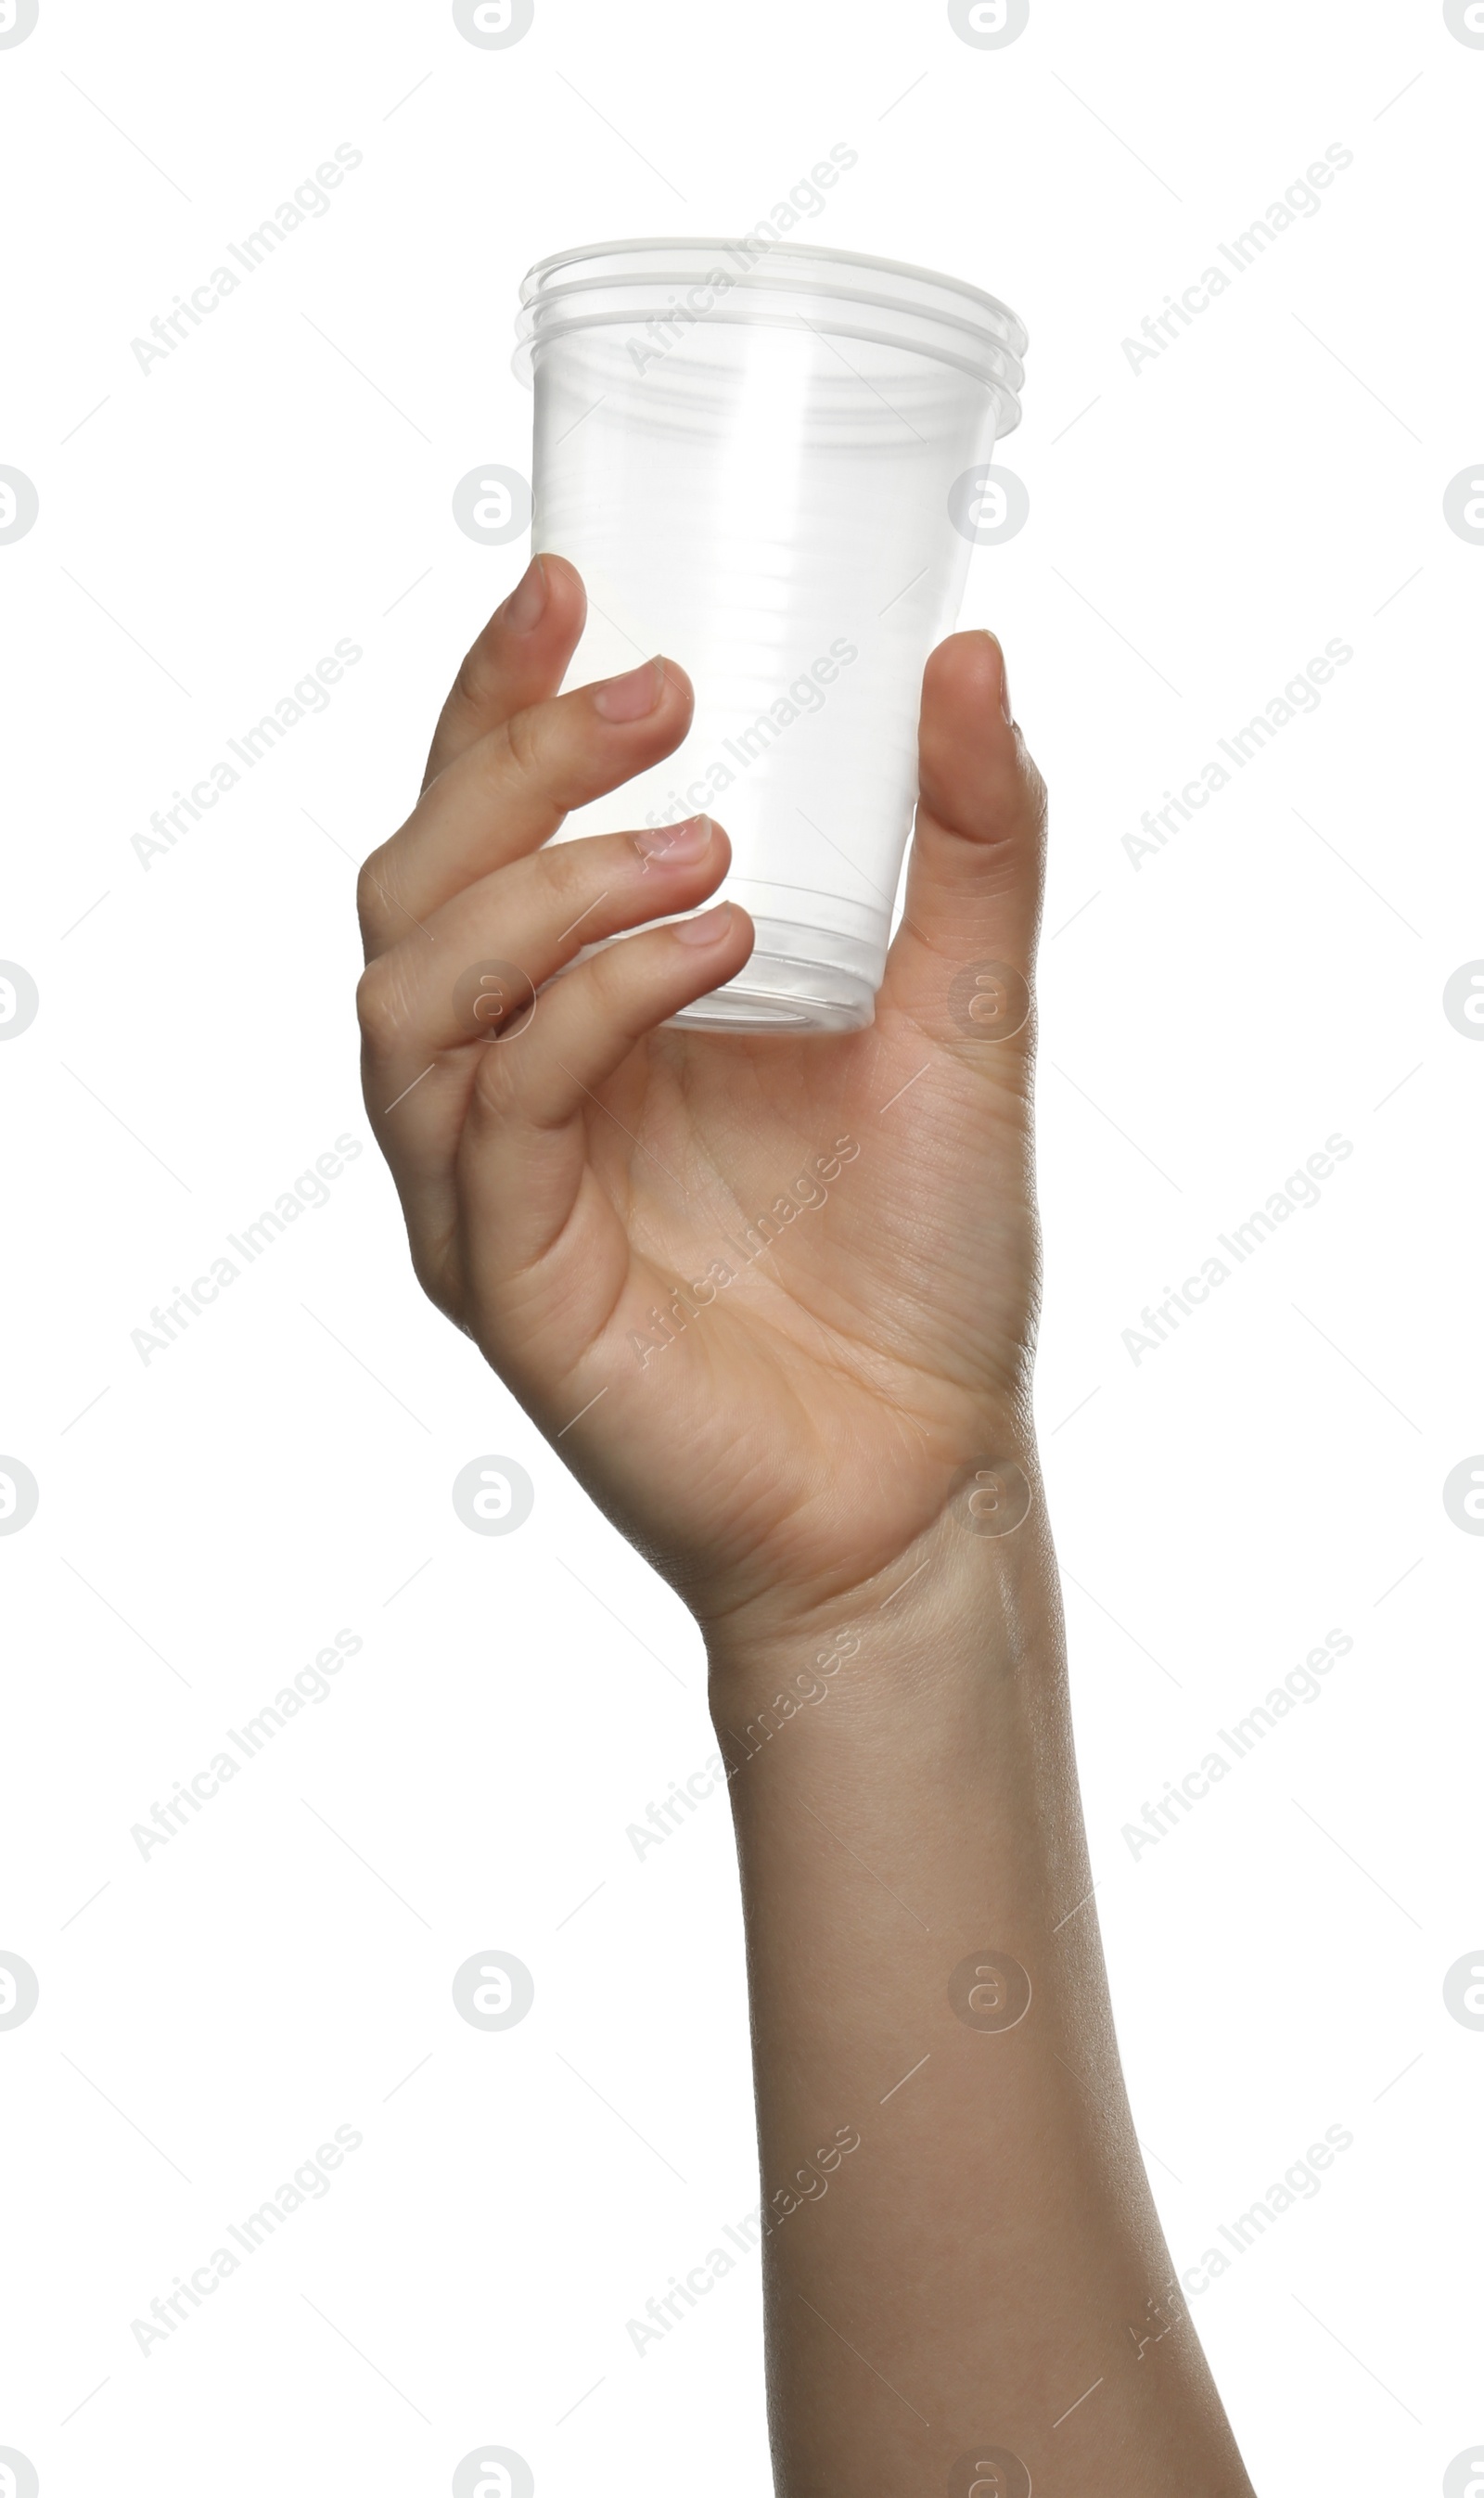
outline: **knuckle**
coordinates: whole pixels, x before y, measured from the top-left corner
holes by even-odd
[[[469,1097],[468,1116],[478,1122],[491,1125],[502,1122],[508,1117],[513,1101],[516,1068],[507,1045],[492,1041],[480,1050]]]
[[[511,762],[522,778],[534,779],[540,775],[547,758],[535,710],[528,708],[516,711],[504,724],[503,739]]]
[[[368,966],[357,984],[356,1001],[358,1020],[365,1039],[374,1054],[389,1053],[406,1028],[408,1004],[402,976],[394,955],[381,956]]]
[[[1026,807],[1032,828],[1038,836],[1045,832],[1048,820],[1049,802],[1048,785],[1043,774],[1021,740],[1019,744],[1019,756]]]
[[[647,945],[642,934],[605,947],[571,977],[582,979],[586,993],[586,1003],[593,1021],[611,1029],[637,1034],[645,1021],[642,1005]]]
[[[472,713],[480,714],[487,710],[495,698],[498,689],[499,672],[494,656],[482,633],[466,653],[455,677],[453,690],[455,697]]]
[[[378,849],[370,854],[357,874],[356,902],[359,922],[364,935],[371,939],[380,934],[386,918],[384,850]]]
[[[541,871],[546,883],[548,905],[556,914],[581,913],[581,921],[568,932],[573,951],[601,934],[604,916],[598,906],[616,881],[611,858],[606,858],[607,843],[557,841],[538,853]]]

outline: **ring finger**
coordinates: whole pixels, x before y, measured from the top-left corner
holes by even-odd
[[[679,824],[557,845],[484,877],[436,913],[425,928],[373,960],[363,977],[357,1001],[371,1063],[393,1096],[439,1054],[499,1036],[516,1023],[539,989],[590,945],[698,906],[724,877],[731,855],[726,834],[703,815]]]

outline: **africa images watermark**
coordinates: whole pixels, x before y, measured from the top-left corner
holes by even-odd
[[[712,1753],[683,1783],[673,1780],[666,1796],[659,1803],[649,1802],[644,1822],[629,1822],[625,1834],[638,1861],[643,1864],[651,1851],[663,1845],[710,1797],[722,1791],[733,1773],[728,1769],[720,1750]]]
[[[1333,2166],[1337,2156],[1353,2146],[1354,2134],[1339,2123],[1327,2127],[1323,2141],[1310,2144],[1305,2157],[1290,2164],[1280,2181],[1274,2181],[1257,2201],[1229,2225],[1219,2224],[1216,2230],[1235,2254],[1216,2248],[1207,2248],[1196,2264],[1184,2268],[1180,2279],[1190,2295],[1202,2294],[1299,2201],[1312,2200],[1322,2189],[1323,2173]]]
[[[744,1229],[740,1241],[723,1233],[720,1242],[741,1262],[737,1265],[722,1255],[712,1259],[704,1276],[686,1287],[675,1285],[663,1311],[656,1307],[649,1312],[652,1334],[629,1329],[629,1343],[641,1369],[647,1366],[652,1357],[668,1349],[685,1328],[716,1300],[719,1292],[736,1281],[739,1273],[775,1244],[788,1225],[805,1211],[821,1207],[827,1201],[828,1184],[838,1178],[842,1166],[857,1158],[861,1146],[848,1134],[837,1139],[830,1154],[814,1154],[788,1190]]]
[[[1293,1668],[1244,1716],[1234,1721],[1233,1728],[1217,1727],[1216,1734],[1224,1752],[1213,1747],[1178,1783],[1170,1781],[1158,1803],[1145,1802],[1142,1814],[1143,1827],[1128,1821],[1120,1831],[1135,1862],[1177,1829],[1180,1820],[1263,1742],[1267,1734],[1300,1706],[1311,1706],[1323,1697],[1324,1685],[1317,1679],[1354,1649],[1353,1638],[1340,1627],[1326,1632],[1322,1645],[1310,1649],[1304,1664]]]
[[[848,1659],[860,1651],[861,1633],[850,1624],[836,1633],[830,1647],[818,1651],[815,1668],[800,1668],[738,1733],[724,1729],[726,1742],[741,1759],[729,1759],[722,1748],[714,1752],[682,1784],[675,1780],[661,1802],[649,1802],[644,1822],[629,1822],[625,1834],[639,1863],[683,1828],[704,1801],[723,1790],[783,1726],[829,1697],[830,1680]]]
[[[330,2190],[333,2174],[364,2142],[364,2134],[346,2123],[336,2128],[333,2141],[324,2142],[274,2191],[274,2194],[240,2223],[227,2224],[225,2232],[242,2252],[220,2245],[192,2273],[188,2283],[177,2275],[172,2291],[149,2302],[154,2322],[142,2318],[131,2319],[131,2328],[144,2359],[151,2358],[153,2344],[166,2342],[246,2259],[251,2258],[306,2201],[323,2199]]]
[[[308,713],[325,711],[331,703],[330,689],[365,656],[361,645],[344,636],[277,703],[239,739],[230,737],[226,742],[241,768],[221,757],[187,793],[175,789],[173,806],[152,813],[149,832],[135,832],[130,844],[145,872],[149,872],[154,859],[168,854],[177,842],[286,736]]]
[[[1306,178],[1297,179],[1233,243],[1216,246],[1226,270],[1213,261],[1196,282],[1184,288],[1178,300],[1167,294],[1165,309],[1142,322],[1143,339],[1125,337],[1120,345],[1137,379],[1144,365],[1157,359],[1242,275],[1254,265],[1271,244],[1299,219],[1311,220],[1323,207],[1322,193],[1355,161],[1353,151],[1337,142],[1326,148],[1324,157],[1307,166]]]
[[[670,789],[661,804],[646,815],[646,825],[659,828],[711,804],[767,753],[780,737],[802,717],[823,709],[828,689],[858,657],[858,646],[842,635],[794,678],[784,692],[737,737],[722,739],[726,759],[720,754],[699,768],[704,777],[692,781],[684,790]]]
[[[648,2343],[661,2341],[711,2290],[737,2266],[738,2255],[714,2246],[700,2262],[690,2269],[684,2284],[671,2275],[668,2294],[646,2301],[646,2313],[651,2322],[629,2318],[626,2328],[638,2359],[646,2357]],[[755,2254],[767,2227],[760,2204],[744,2216],[738,2227],[726,2224],[723,2231],[742,2256]]]
[[[240,1265],[224,1253],[214,1257],[208,1273],[196,1276],[188,1290],[177,1284],[171,1302],[151,1309],[149,1326],[133,1329],[130,1341],[146,1368],[155,1355],[169,1349],[197,1318],[283,1234],[288,1225],[306,1209],[320,1209],[330,1201],[330,1186],[363,1151],[362,1140],[347,1133],[337,1137],[334,1149],[320,1155],[311,1170],[306,1170],[240,1233],[228,1233],[226,1239],[243,1263]]]
[[[833,144],[826,159],[822,159],[747,234],[720,247],[732,269],[718,265],[673,299],[670,312],[653,317],[629,343],[629,356],[640,374],[669,354],[689,331],[704,322],[714,312],[717,303],[756,268],[758,262],[804,219],[816,219],[827,206],[825,195],[859,161],[857,152],[844,142]]]
[[[853,2125],[836,2127],[828,2143],[816,2150],[811,2161],[797,2167],[790,2185],[773,2191],[766,2205],[776,2217],[770,2221],[761,2203],[743,2219],[739,2229],[724,2224],[724,2233],[743,2255],[755,2253],[761,2239],[809,2201],[818,2201],[827,2193],[830,2176],[839,2169],[845,2158],[860,2147],[862,2136]],[[671,2275],[668,2294],[646,2301],[648,2321],[629,2318],[626,2327],[638,2358],[646,2357],[648,2345],[661,2342],[736,2264],[739,2258],[717,2246],[687,2274],[684,2284]]]
[[[1199,767],[1199,776],[1186,783],[1178,794],[1166,788],[1164,808],[1144,812],[1141,832],[1123,834],[1120,843],[1136,874],[1145,858],[1157,854],[1217,793],[1229,785],[1236,772],[1242,770],[1299,715],[1315,713],[1323,699],[1319,689],[1355,657],[1352,646],[1336,635],[1269,702],[1230,738],[1216,740],[1232,770],[1213,758]]]
[[[1141,1327],[1123,1329],[1121,1340],[1136,1369],[1145,1356],[1162,1347],[1180,1325],[1181,1317],[1189,1318],[1233,1272],[1251,1258],[1296,1209],[1312,1210],[1320,1201],[1321,1184],[1333,1176],[1337,1165],[1348,1159],[1354,1151],[1353,1142],[1337,1131],[1325,1139],[1324,1148],[1309,1155],[1302,1170],[1296,1171],[1242,1222],[1215,1237],[1234,1262],[1230,1266],[1217,1255],[1207,1256],[1198,1274],[1185,1277],[1178,1291],[1167,1283],[1164,1299],[1156,1306],[1145,1305],[1141,1313]]]
[[[364,1649],[361,1636],[348,1627],[335,1632],[332,1644],[322,1649],[311,1665],[300,1668],[270,1703],[237,1729],[227,1729],[227,1745],[190,1777],[189,1783],[178,1781],[167,1802],[154,1802],[149,1822],[135,1822],[129,1834],[145,1863],[151,1862],[153,1850],[167,1845],[240,1771],[243,1764],[256,1759],[287,1722],[310,1705],[323,1705],[335,1688],[328,1679]]]
[[[229,243],[226,256],[239,265],[233,270],[225,259],[186,299],[177,294],[174,309],[150,322],[150,336],[131,339],[131,348],[143,375],[149,379],[152,365],[164,361],[188,340],[193,331],[254,272],[307,219],[322,219],[333,204],[330,195],[364,160],[361,150],[344,142],[315,171],[315,176],[298,184],[291,199],[281,202],[274,213],[240,243]]]

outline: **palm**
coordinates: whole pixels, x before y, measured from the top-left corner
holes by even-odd
[[[668,1575],[684,1585],[703,1561],[713,1602],[726,1610],[767,1586],[796,1604],[823,1599],[885,1571],[938,1509],[954,1467],[979,1451],[984,1412],[1013,1405],[1023,1366],[1035,1263],[1034,1227],[1026,1197],[1022,1061],[971,1041],[948,1048],[890,1004],[889,989],[872,1030],[837,1039],[738,1041],[664,1031],[640,1043],[572,1125],[570,1216],[540,1265],[490,1290],[469,1319],[490,1359],[517,1387],[574,1470]]]

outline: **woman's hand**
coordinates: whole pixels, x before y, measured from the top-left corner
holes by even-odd
[[[929,659],[921,714],[921,791],[905,907],[872,1029],[840,1038],[749,1038],[660,1029],[665,1018],[740,970],[753,938],[740,911],[627,937],[528,999],[593,939],[701,906],[726,874],[726,834],[658,845],[631,834],[544,848],[565,814],[670,753],[690,723],[690,687],[671,661],[555,698],[583,620],[577,575],[547,556],[485,628],[443,713],[419,806],[363,874],[367,1103],[403,1195],[418,1274],[472,1336],[605,1509],[687,1598],[708,1637],[713,1713],[738,1838],[759,2131],[771,2453],[781,2498],[844,2487],[877,2498],[911,2489],[1096,2487],[1110,2498],[1252,2497],[1174,2278],[1122,2090],[1077,1791],[1055,1575],[1044,1507],[1001,1538],[986,1457],[1034,1471],[1028,1405],[1038,1267],[1030,1144],[1028,988],[1041,885],[1042,787],[1008,719],[1000,650],[988,635],[955,635]],[[491,962],[519,967],[494,1039],[479,1038],[468,1000]],[[790,2188],[842,2163],[847,2140],[859,2148],[807,2219]],[[836,1639],[832,1663],[817,1643],[874,1615],[863,1650]]]
[[[359,900],[369,966],[359,988],[367,1107],[401,1192],[417,1273],[433,1299],[468,1332],[597,1501],[682,1594],[707,1630],[775,1639],[874,1588],[941,1514],[960,1469],[977,1457],[1029,1457],[1029,1374],[1039,1270],[1031,1157],[1029,982],[1040,906],[1045,792],[1010,718],[1000,646],[986,633],[955,634],[928,661],[920,719],[921,787],[905,904],[872,1029],[842,1037],[752,1037],[660,1029],[667,1018],[742,969],[754,932],[737,907],[627,938],[539,990],[590,943],[704,904],[730,863],[725,831],[699,824],[546,847],[566,813],[663,759],[688,732],[693,692],[676,662],[658,659],[605,686],[556,693],[585,619],[585,593],[572,566],[549,555],[536,561],[471,648],[438,722],[418,806],[363,868]],[[478,981],[490,962],[518,967],[518,979]]]

